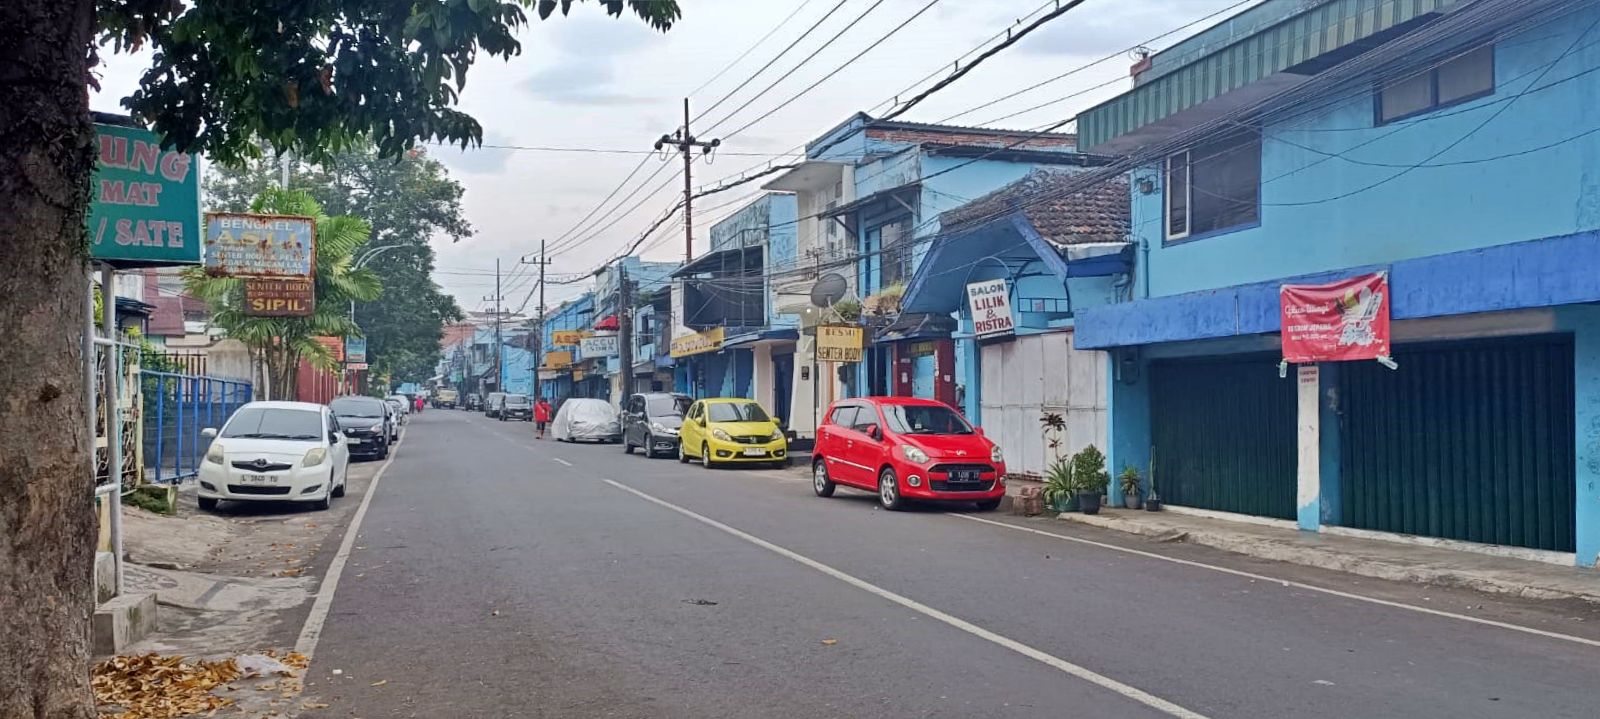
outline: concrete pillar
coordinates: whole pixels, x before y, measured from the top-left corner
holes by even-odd
[[[1111,352],[1107,366],[1107,467],[1112,476],[1111,490],[1114,500],[1120,500],[1120,488],[1115,478],[1125,466],[1134,466],[1144,478],[1144,492],[1148,497],[1152,480],[1159,495],[1161,477],[1152,475],[1150,408],[1150,384],[1147,364],[1135,349]]]
[[[1322,416],[1319,367],[1315,365],[1301,365],[1296,368],[1297,374],[1297,525],[1303,531],[1319,531],[1321,520],[1321,444],[1320,429]]]
[[[1579,566],[1600,567],[1600,314],[1596,307],[1564,307],[1558,317],[1562,328],[1572,331],[1574,336],[1575,462],[1575,540],[1576,562]]]

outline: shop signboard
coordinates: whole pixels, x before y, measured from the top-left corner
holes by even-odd
[[[365,363],[367,360],[367,339],[364,337],[353,337],[346,337],[345,345],[346,351],[346,361],[352,363]]]
[[[618,356],[619,350],[618,335],[599,335],[583,338],[580,343],[580,353],[583,358],[607,357]]]
[[[725,329],[720,327],[709,330],[673,338],[670,347],[670,356],[676,358],[720,350],[724,341]]]
[[[251,316],[272,317],[305,317],[314,314],[314,282],[309,279],[245,279],[245,296],[244,314]]]
[[[1390,294],[1386,273],[1379,272],[1321,285],[1283,285],[1280,290],[1282,348],[1284,361],[1291,363],[1387,359],[1390,355]]]
[[[1008,281],[1004,279],[995,279],[966,284],[966,289],[975,337],[981,339],[1015,334],[1015,326],[1011,308]]]
[[[825,325],[817,326],[816,360],[820,361],[833,362],[858,362],[862,361],[864,332],[862,327],[851,325]]]
[[[161,149],[158,135],[140,128],[95,124],[97,163],[90,185],[91,195],[86,221],[92,258],[122,268],[198,265],[202,260],[200,227],[199,164],[196,155]]]
[[[585,330],[554,330],[552,333],[552,346],[579,346],[583,339],[592,335],[592,332]]]
[[[309,217],[236,213],[208,213],[206,217],[204,266],[208,275],[253,279],[313,278],[315,221]]]

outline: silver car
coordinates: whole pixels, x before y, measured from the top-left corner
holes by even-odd
[[[606,400],[579,398],[568,400],[562,403],[552,423],[551,432],[554,439],[568,442],[587,441],[609,443],[620,443],[622,434],[620,419],[617,411]]]

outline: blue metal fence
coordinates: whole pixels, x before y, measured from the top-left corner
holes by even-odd
[[[143,408],[143,442],[147,481],[161,483],[178,481],[196,474],[208,443],[200,434],[204,428],[220,428],[238,408],[252,399],[252,387],[249,383],[212,377],[142,370]]]

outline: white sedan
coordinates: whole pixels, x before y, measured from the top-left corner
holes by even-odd
[[[240,408],[219,432],[208,428],[201,433],[212,440],[199,469],[199,508],[214,511],[220,500],[310,502],[316,510],[328,509],[331,499],[345,495],[349,455],[347,440],[332,412],[326,406],[312,403],[263,401],[249,403]]]

